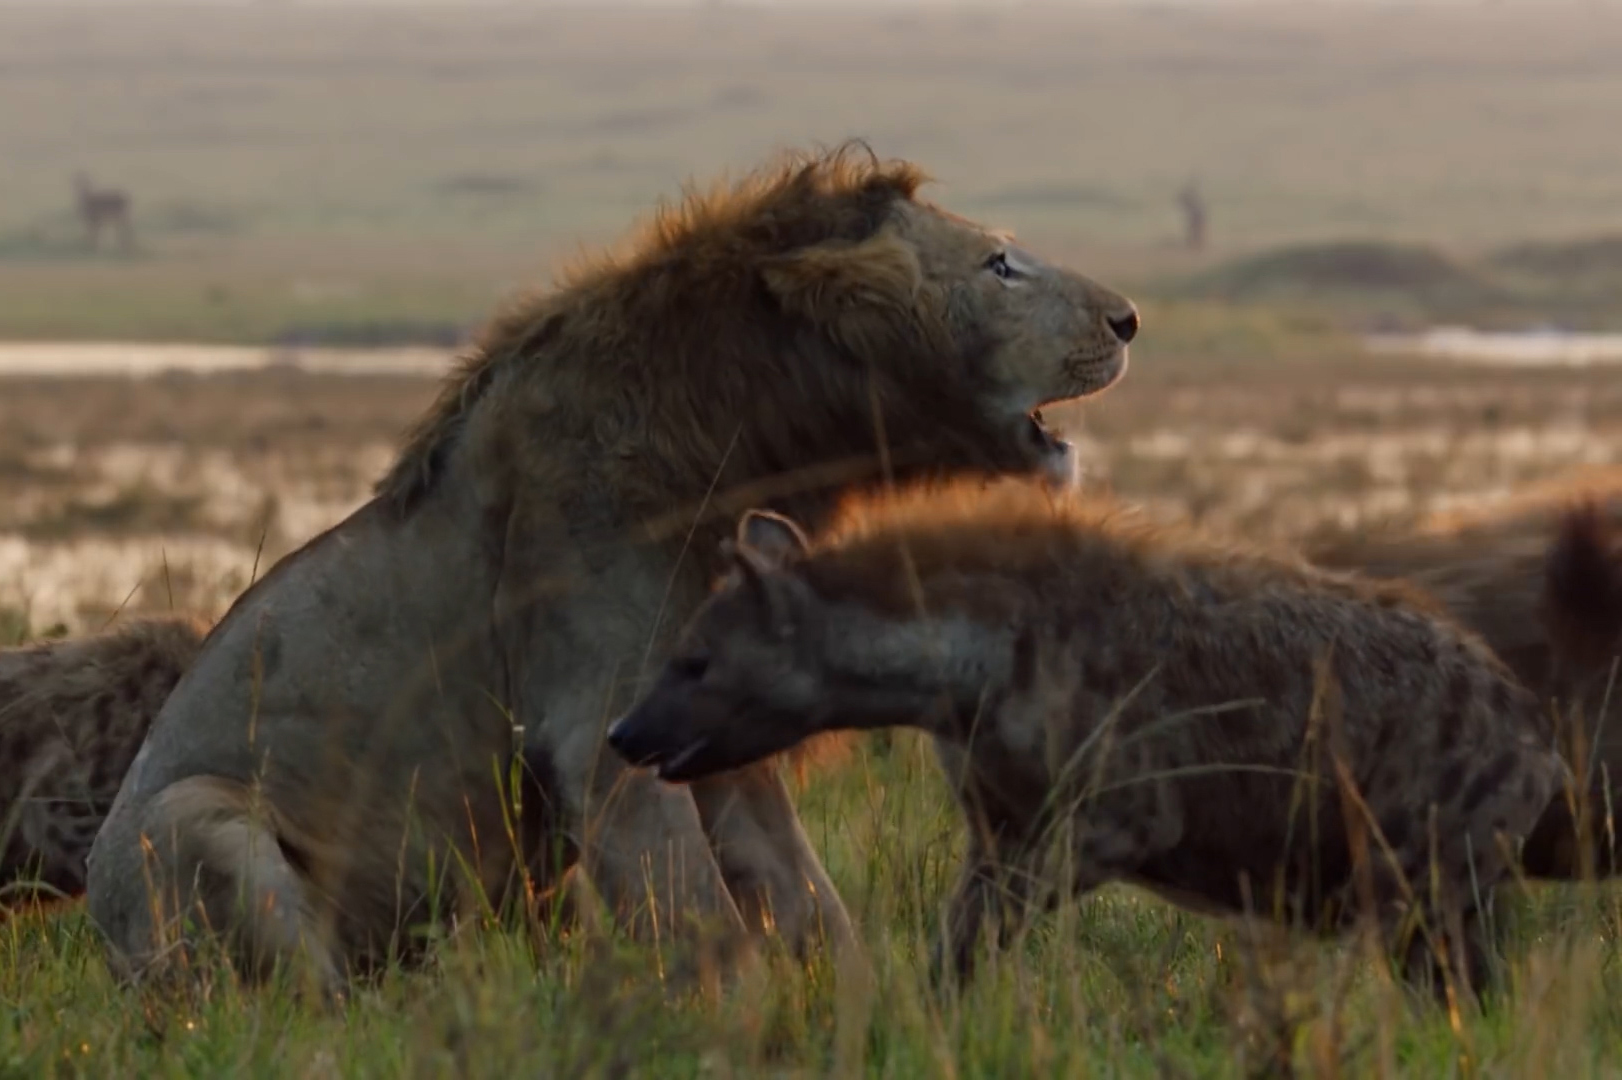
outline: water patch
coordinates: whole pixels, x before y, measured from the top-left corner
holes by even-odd
[[[152,377],[171,372],[205,373],[290,368],[322,374],[440,376],[448,369],[455,355],[453,350],[428,346],[377,348],[342,348],[103,342],[0,342],[0,377]]]
[[[1480,331],[1464,327],[1436,327],[1419,334],[1378,334],[1365,337],[1365,344],[1373,352],[1421,356],[1501,367],[1583,367],[1622,362],[1622,333],[1582,333],[1546,328],[1523,331]]]

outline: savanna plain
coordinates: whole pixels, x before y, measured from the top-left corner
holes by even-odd
[[[1621,13],[1600,5],[1508,5],[1460,10],[1305,6],[897,9],[874,12],[403,7],[114,8],[23,6],[0,9],[0,355],[38,341],[445,346],[581,245],[605,242],[685,180],[746,168],[777,147],[865,135],[881,155],[915,158],[941,179],[931,195],[1135,296],[1146,324],[1124,383],[1062,416],[1092,486],[1234,535],[1285,546],[1330,529],[1447,523],[1622,470],[1622,379],[1608,367],[1491,367],[1364,350],[1362,333],[1448,324],[1622,329]],[[862,977],[780,955],[719,997],[672,988],[673,953],[511,920],[462,927],[435,946],[427,970],[394,971],[327,1011],[280,985],[250,989],[221,965],[188,990],[120,990],[77,903],[12,912],[0,925],[0,1074],[124,1076],[1529,1076],[1622,1076],[1622,891],[1605,883],[1532,887],[1503,908],[1502,990],[1480,1007],[1440,1008],[1402,988],[1364,943],[1280,942],[1116,886],[1040,920],[960,997],[936,997],[924,961],[963,839],[927,744],[899,736],[863,739],[808,771],[796,788],[807,830],[860,926],[872,968]],[[87,631],[134,612],[182,608],[217,615],[257,574],[360,504],[436,386],[430,378],[373,372],[173,371],[136,379],[15,372],[0,379],[0,643]],[[72,172],[131,193],[135,249],[88,251],[73,212]],[[1176,196],[1192,178],[1210,212],[1208,244],[1185,250]]]

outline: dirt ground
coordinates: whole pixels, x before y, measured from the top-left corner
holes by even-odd
[[[257,573],[361,504],[389,461],[397,438],[433,396],[433,380],[400,376],[344,376],[278,370],[148,378],[7,379],[0,383],[0,607],[12,625],[81,629],[107,619],[114,611],[187,607],[217,614]],[[1092,485],[1253,538],[1289,542],[1324,526],[1416,520],[1431,514],[1490,507],[1538,483],[1622,461],[1622,382],[1603,370],[1490,371],[1394,358],[1351,358],[1254,369],[1137,363],[1124,383],[1100,399],[1053,413],[1070,430]]]

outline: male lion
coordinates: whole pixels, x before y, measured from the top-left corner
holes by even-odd
[[[411,437],[370,503],[284,560],[233,604],[155,720],[90,853],[87,897],[116,969],[136,975],[195,939],[178,921],[196,913],[250,972],[294,956],[309,960],[329,984],[396,954],[409,923],[506,897],[522,866],[544,889],[572,859],[633,933],[667,935],[715,918],[736,943],[771,924],[800,949],[822,928],[838,942],[849,938],[848,917],[797,821],[786,787],[768,765],[685,790],[623,766],[601,740],[713,578],[715,542],[741,507],[765,502],[815,524],[843,492],[897,477],[1044,472],[1062,466],[1066,449],[1042,428],[1034,408],[1100,391],[1120,378],[1139,319],[1130,301],[916,198],[921,172],[846,148],[788,163],[660,214],[627,256],[597,261],[494,323]],[[502,785],[518,739],[533,778],[520,814],[508,814]]]
[[[700,607],[653,690],[608,732],[615,751],[673,781],[698,780],[764,759],[820,732],[910,725],[930,732],[969,825],[969,855],[948,915],[946,956],[967,976],[983,924],[1002,930],[1055,879],[1081,893],[1113,880],[1133,881],[1200,911],[1288,915],[1329,930],[1363,909],[1398,943],[1417,912],[1450,944],[1469,984],[1484,974],[1474,924],[1478,898],[1508,876],[1513,842],[1529,833],[1565,771],[1543,734],[1538,702],[1476,636],[1436,614],[1422,594],[1155,527],[1107,501],[1057,499],[1025,482],[988,492],[957,490],[865,504],[813,549],[792,522],[775,515],[747,515],[729,549],[735,564],[726,587]],[[1422,937],[1409,939],[1405,971],[1421,980],[1434,972],[1434,954]],[[1355,834],[1372,835],[1365,893],[1360,887]]]

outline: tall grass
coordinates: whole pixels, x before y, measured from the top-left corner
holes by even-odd
[[[463,927],[436,945],[425,970],[387,972],[334,1009],[297,994],[285,979],[256,989],[242,985],[225,965],[206,966],[195,988],[123,990],[110,981],[93,928],[78,909],[16,915],[0,926],[0,1068],[5,1075],[190,1076],[974,1076],[1616,1076],[1622,1044],[1622,970],[1614,950],[1622,913],[1614,897],[1590,887],[1542,887],[1498,914],[1505,925],[1504,990],[1454,1015],[1392,981],[1367,942],[1332,943],[1251,932],[1243,924],[1204,920],[1124,887],[1112,887],[1033,922],[1013,951],[987,962],[961,997],[936,992],[926,976],[928,950],[961,847],[961,826],[926,743],[905,734],[861,744],[845,766],[819,776],[800,798],[808,830],[858,921],[871,967],[840,973],[824,958],[802,966],[780,951],[713,998],[659,975],[679,970],[679,950],[661,957],[590,928],[556,935],[513,923]]]

